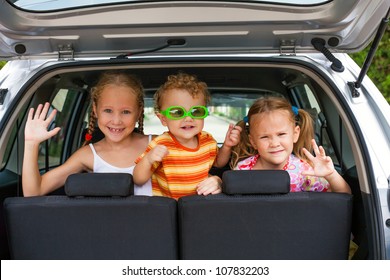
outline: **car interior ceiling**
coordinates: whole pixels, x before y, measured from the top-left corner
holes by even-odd
[[[281,82],[288,79],[298,78],[297,74],[293,74],[294,70],[275,68],[260,68],[250,67],[246,68],[240,67],[173,67],[167,68],[149,68],[127,69],[128,72],[140,78],[145,89],[157,89],[165,80],[168,75],[175,74],[181,71],[196,75],[199,79],[204,81],[212,88],[245,88],[262,89],[274,92],[286,93],[286,86]],[[64,86],[65,87],[74,86],[79,87],[90,86],[95,84],[102,70],[93,70],[81,72],[75,71],[66,73],[53,77],[58,87]]]

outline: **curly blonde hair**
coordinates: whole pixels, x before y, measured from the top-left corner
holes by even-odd
[[[196,97],[200,94],[203,94],[206,106],[210,101],[210,95],[206,83],[198,80],[198,78],[194,75],[188,74],[181,72],[177,74],[168,76],[167,81],[158,89],[154,95],[154,109],[156,113],[161,112],[161,106],[163,97],[166,92],[173,89],[182,89],[187,91],[192,97]]]

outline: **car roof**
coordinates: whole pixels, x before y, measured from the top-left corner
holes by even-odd
[[[43,58],[56,58],[62,54],[70,53],[72,57],[115,57],[122,54],[141,53],[146,50],[154,50],[160,53],[182,54],[222,53],[226,52],[247,53],[300,53],[311,52],[315,50],[311,42],[313,38],[322,38],[333,52],[355,52],[364,48],[372,39],[381,20],[390,6],[390,0],[353,0],[345,1],[286,0],[282,1],[126,1],[102,4],[100,0],[94,5],[78,6],[61,6],[40,10],[39,1],[0,1],[0,60]],[[65,2],[56,0],[55,3]],[[30,3],[35,2],[35,6]]]

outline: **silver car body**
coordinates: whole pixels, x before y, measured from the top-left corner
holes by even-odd
[[[318,1],[314,4],[294,5],[282,4],[278,1],[260,2],[250,1],[126,1],[110,5],[84,6],[79,8],[55,9],[41,12],[42,6],[19,3],[20,7],[11,6],[7,1],[0,2],[0,60],[9,60],[0,73],[0,89],[7,89],[0,106],[0,150],[1,168],[20,174],[21,161],[8,156],[7,145],[15,126],[20,126],[17,120],[36,91],[50,78],[65,73],[128,67],[136,69],[159,67],[179,67],[182,62],[188,67],[210,67],[214,64],[220,67],[237,67],[244,62],[278,65],[294,68],[309,76],[319,84],[335,107],[343,124],[349,144],[344,152],[343,164],[347,167],[356,166],[367,223],[370,249],[368,259],[390,259],[390,107],[381,93],[368,77],[364,77],[355,97],[348,82],[356,81],[361,70],[347,53],[360,51],[371,42],[390,5],[390,0],[348,0],[344,1]],[[321,38],[326,42],[326,46],[344,66],[344,72],[333,71],[330,61],[312,46],[312,38]],[[161,47],[161,50],[142,53],[141,52]]]

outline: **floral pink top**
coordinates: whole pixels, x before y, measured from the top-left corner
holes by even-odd
[[[282,168],[289,173],[290,177],[290,192],[302,192],[306,191],[319,192],[326,192],[329,188],[329,184],[327,180],[321,177],[311,176],[303,176],[300,172],[312,169],[312,167],[306,162],[291,154],[286,165]],[[251,170],[256,163],[260,155],[257,155],[247,158],[239,162],[234,170]]]

